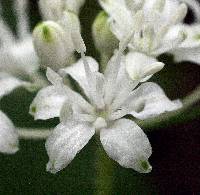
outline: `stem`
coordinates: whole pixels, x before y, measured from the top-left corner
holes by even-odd
[[[113,190],[113,185],[114,177],[113,172],[114,174],[114,166],[112,161],[105,153],[101,144],[100,139],[98,135],[96,135],[95,138],[97,144],[96,155],[96,160],[95,165],[96,171],[95,184],[96,188],[95,191],[95,195],[100,195],[105,194],[103,195],[108,195],[112,194]]]
[[[18,128],[18,130],[19,138],[21,139],[30,140],[28,139],[33,140],[38,140],[47,139],[50,134],[51,134],[52,130],[42,129],[32,129]]]

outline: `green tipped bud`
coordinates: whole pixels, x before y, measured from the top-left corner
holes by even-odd
[[[55,70],[57,70],[66,66],[68,61],[71,57],[74,51],[74,46],[71,38],[71,34],[66,32],[62,26],[55,22],[51,21],[47,21],[40,24],[34,29],[33,36],[33,41],[35,49],[41,61],[41,65],[44,67],[50,67]]]
[[[118,41],[112,32],[111,33],[110,27],[108,21],[108,15],[103,11],[101,11],[97,16],[94,22],[92,27],[93,37],[95,44],[96,47],[101,54],[104,53],[104,54],[106,53],[110,55],[112,55],[113,51],[118,47]]]

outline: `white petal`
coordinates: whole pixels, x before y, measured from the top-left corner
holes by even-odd
[[[82,89],[86,92],[87,92],[87,80],[84,66],[83,61],[81,58],[77,63],[73,64],[70,66],[66,68],[60,70],[59,72],[63,77],[69,75],[75,80],[76,80]],[[94,59],[91,57],[86,57],[86,59],[89,65],[92,72],[98,72],[99,66],[95,59]],[[87,93],[86,95],[88,95]]]
[[[176,62],[189,61],[195,63],[197,63],[199,66],[200,62],[200,47],[196,47],[198,48],[192,48],[188,49],[190,48],[186,49],[185,48],[179,49],[177,49],[173,51],[174,59]]]
[[[133,52],[129,52],[126,56],[126,69],[130,77],[134,80],[143,81],[143,82],[150,78],[152,75],[161,70],[164,66],[164,64],[160,62],[159,62],[154,58],[146,55],[142,53]]]
[[[103,74],[98,72],[92,72],[92,70],[90,67],[89,63],[86,58],[84,53],[82,51],[81,53],[81,58],[82,56],[84,66],[86,82],[85,83],[85,93],[88,97],[91,103],[91,104],[96,105],[98,109],[102,109],[104,106],[103,96],[104,84],[105,79]]]
[[[63,27],[64,27],[66,32],[70,32],[71,33],[71,37],[74,45],[74,47],[78,53],[85,52],[86,52],[86,47],[84,42],[81,36],[80,22],[78,16],[74,13],[69,11],[65,11],[63,15],[62,20],[60,22]]]
[[[11,154],[15,153],[19,150],[18,145],[18,135],[16,130],[13,124],[7,116],[1,111],[0,112],[0,152],[5,153]]]
[[[58,90],[65,94],[68,98],[68,100],[72,103],[74,103],[87,113],[93,113],[94,108],[78,93],[77,93],[69,88],[67,85],[64,85],[62,77],[51,69],[49,68],[47,68],[47,72],[46,74],[48,79],[57,89]]]
[[[67,98],[65,94],[58,90],[57,90],[55,86],[48,86],[48,87],[41,89],[37,94],[30,106],[30,110],[29,113],[34,116],[35,121],[36,120],[40,119],[42,120],[46,120],[51,118],[58,117],[60,116],[60,112],[63,105]]]
[[[156,49],[155,50],[155,51],[151,54],[157,56],[167,52],[171,52],[174,49],[178,48],[185,41],[187,36],[187,32],[185,31],[183,26],[181,25],[176,25],[168,29],[168,31],[163,38],[160,43],[160,47]]]
[[[113,123],[109,128],[103,129],[100,133],[100,138],[103,146],[109,157],[116,161],[122,166],[127,168],[131,168],[137,171],[142,173],[146,173],[150,172],[152,168],[148,162],[148,158],[150,157],[152,153],[152,149],[148,139],[147,137],[142,130],[137,124],[130,120],[124,119],[120,119]]]
[[[79,151],[85,146],[94,134],[95,132],[94,128],[89,125],[86,123],[78,123],[74,121],[74,122],[63,124],[59,124],[56,128],[53,133],[48,139],[46,143],[46,149],[49,156],[49,161],[47,165],[47,171],[50,171],[51,173],[55,173],[61,170],[67,166],[74,158]]]
[[[133,110],[129,113],[131,114],[135,117],[139,119],[144,119],[154,117],[160,114],[167,112],[173,111],[181,108],[182,107],[182,103],[178,100],[172,101],[167,97],[161,87],[154,83],[148,82],[143,84],[134,91],[132,93],[128,99],[126,100],[127,104],[125,107]]]
[[[77,105],[72,103],[68,100],[66,101],[65,101],[62,107],[60,114],[60,121],[63,123],[69,122],[73,120],[75,120],[81,122],[88,122],[92,123],[96,120],[96,116],[93,114],[88,113],[86,112]]]
[[[32,39],[30,36],[22,41],[17,42],[13,42],[11,46],[9,47],[2,48],[0,51],[0,71],[6,72],[15,75],[15,76],[28,77],[33,74],[38,70],[39,66],[39,61],[33,46]]]
[[[200,3],[196,0],[178,0],[185,3],[190,6],[188,7],[191,8],[196,18],[194,19],[199,22],[200,20]]]
[[[186,61],[190,61],[195,63],[200,64],[200,54],[199,56],[200,48],[200,25],[196,24],[192,25],[181,25],[177,26],[182,29],[183,29],[187,36],[187,37],[184,42],[177,47],[173,50],[171,52],[174,56],[175,61],[177,62]]]
[[[162,18],[157,18],[158,20],[163,21],[169,21],[177,9],[179,5],[179,2],[175,0],[176,1],[172,0],[165,0],[164,5],[162,5],[163,7],[161,8],[164,8],[157,11],[161,11],[162,14],[159,16]],[[154,0],[150,0],[152,1],[145,1],[144,8],[143,6],[144,12],[145,13],[148,15],[149,15],[151,11],[152,12],[153,9],[158,8],[156,4],[157,2],[157,4],[162,1]],[[151,19],[150,17],[149,20]]]
[[[131,28],[133,23],[131,11],[127,9],[127,8],[124,2],[122,1],[114,1],[110,0],[106,1],[102,0],[99,0],[100,4],[110,17],[111,25],[112,32],[116,35],[119,40],[122,40],[127,33],[131,31]]]
[[[1,73],[0,76],[0,98],[8,94],[14,90],[15,89],[19,87],[26,87],[27,85],[31,85],[29,84],[31,83],[25,82],[19,79],[5,73]]]
[[[68,9],[71,11],[75,12],[77,15],[80,11],[81,6],[82,7],[85,2],[85,0],[66,0],[66,4]]]
[[[66,4],[65,0],[39,0],[39,7],[42,15],[45,20],[51,20],[55,21],[59,20],[62,16],[63,12],[66,8]]]

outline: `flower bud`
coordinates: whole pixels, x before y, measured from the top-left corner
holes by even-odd
[[[56,71],[61,68],[65,67],[70,59],[74,51],[74,46],[72,41],[70,32],[67,32],[62,26],[55,22],[51,21],[47,21],[40,24],[35,28],[33,34],[33,38],[34,46],[39,57],[41,61],[41,65],[44,67],[50,67],[54,70]]]
[[[18,135],[16,130],[14,126],[8,117],[1,111],[0,112],[0,152],[10,154],[12,154],[18,151]]]
[[[118,46],[118,41],[112,32],[111,33],[110,27],[108,22],[108,18],[107,14],[103,11],[101,11],[97,16],[93,24],[92,30],[93,34],[93,37],[95,44],[96,47],[100,53],[108,53],[111,55],[113,52]]]

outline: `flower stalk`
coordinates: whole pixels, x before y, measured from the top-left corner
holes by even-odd
[[[107,157],[107,155],[105,155],[105,151],[104,151],[102,146],[98,135],[95,136],[96,148],[96,160],[95,164],[96,172],[95,186],[96,186],[95,190],[95,194],[98,195],[104,194],[107,195],[112,194],[113,190],[112,188],[114,180],[114,174],[113,176],[114,170],[114,168],[112,160]]]

